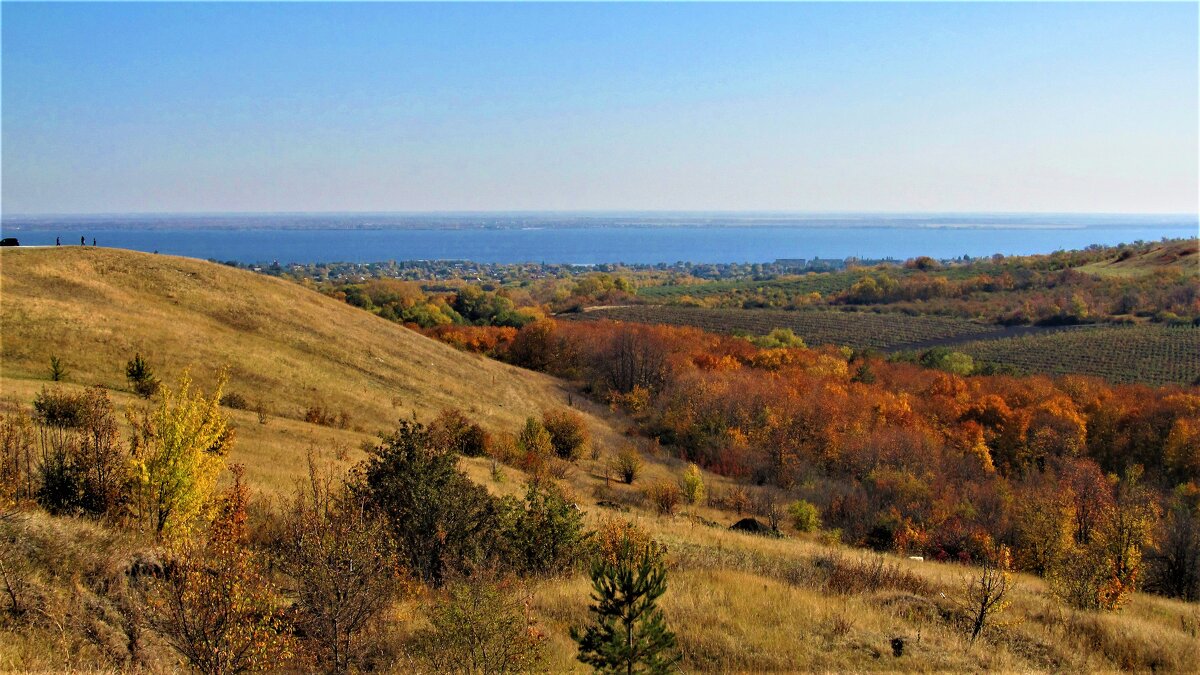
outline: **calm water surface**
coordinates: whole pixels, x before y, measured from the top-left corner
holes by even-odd
[[[1045,253],[1061,249],[1077,249],[1093,244],[1114,244],[1171,237],[1197,237],[1195,225],[1141,225],[1061,228],[1030,227],[944,228],[916,227],[774,227],[770,226],[710,227],[575,227],[512,229],[325,229],[90,228],[77,225],[31,229],[4,227],[4,236],[17,236],[23,245],[53,245],[59,236],[64,245],[78,245],[80,236],[105,246],[226,261],[299,263],[439,259],[461,259],[494,263],[535,262],[585,264],[613,262],[638,263],[668,263],[770,262],[780,258],[909,258],[924,254],[937,258]]]

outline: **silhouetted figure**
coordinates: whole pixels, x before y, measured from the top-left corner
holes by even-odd
[[[61,239],[60,237],[56,237],[56,246],[61,246]]]
[[[93,238],[92,246],[95,247],[96,247],[96,240],[97,239]]]
[[[85,246],[86,244],[85,237],[83,236],[81,236],[80,246]]]

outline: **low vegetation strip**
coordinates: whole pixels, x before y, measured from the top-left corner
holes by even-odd
[[[1077,374],[1097,376],[1116,383],[1177,384],[1191,384],[1200,380],[1200,329],[1189,327],[1171,327],[1156,325],[1090,327],[994,340],[977,340],[956,345],[953,349],[966,353],[979,360],[1005,364],[1030,373]]]
[[[871,348],[885,350],[903,348],[913,344],[937,340],[970,339],[993,331],[994,327],[955,318],[857,312],[717,309],[653,306],[628,306],[595,310],[576,315],[562,315],[566,318],[592,320],[601,319],[697,327],[711,332],[765,334],[776,328],[789,328],[811,346],[826,344],[844,345],[860,349]]]
[[[686,296],[701,298],[737,291],[763,291],[768,290],[784,292],[790,295],[816,292],[826,296],[847,290],[862,276],[862,272],[833,272],[831,273],[813,273],[802,276],[760,280],[753,279],[723,280],[692,284],[677,284],[645,287],[638,290],[639,296],[652,301],[669,301]]]

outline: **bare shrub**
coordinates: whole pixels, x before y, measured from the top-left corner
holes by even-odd
[[[472,457],[482,456],[488,454],[490,438],[486,431],[479,425],[475,423],[461,411],[457,409],[445,409],[436,417],[430,425],[430,429],[437,437],[439,443],[446,447],[463,456]]]
[[[574,473],[575,465],[566,460],[555,457],[550,459],[546,466],[546,471],[550,477],[560,480],[566,480]]]
[[[10,527],[8,521],[15,520],[15,513],[0,514],[0,590],[8,603],[8,611],[15,616],[22,616],[29,608],[29,602],[27,598],[28,578],[31,572],[28,562],[30,555],[27,549],[31,544],[30,540],[17,526]]]
[[[1013,585],[1011,574],[1011,554],[1006,546],[1001,545],[982,562],[978,572],[967,580],[961,596],[956,601],[959,609],[965,613],[969,622],[969,641],[973,644],[985,629],[995,622],[997,616],[1004,612],[1011,602],[1009,598]]]
[[[239,393],[233,392],[228,392],[223,394],[220,400],[220,405],[231,409],[240,410],[245,410],[249,409],[250,405],[247,399]]]
[[[202,673],[230,673],[278,668],[291,656],[291,643],[285,622],[275,614],[275,592],[253,553],[245,544],[246,492],[239,472],[235,472],[235,483],[223,501],[219,514],[201,544],[188,543],[177,549],[170,574],[151,580],[145,598],[148,621],[191,666]]]
[[[667,480],[662,480],[656,482],[646,489],[645,493],[647,499],[655,508],[659,515],[673,515],[682,499],[682,491],[674,482]]]
[[[319,471],[310,453],[308,480],[298,485],[284,517],[281,535],[274,546],[279,567],[291,580],[293,593],[297,599],[295,618],[317,663],[331,672],[347,672],[359,655],[364,632],[396,596],[401,588],[399,563],[391,549],[386,525],[367,509],[363,501],[335,482],[330,473]]]
[[[770,529],[776,532],[780,531],[780,525],[783,515],[783,510],[781,502],[777,493],[774,490],[766,489],[760,491],[753,501],[753,513],[767,520]]]
[[[714,505],[727,510],[734,510],[739,517],[751,509],[751,500],[749,494],[743,486],[733,486],[719,495],[715,495],[713,499]]]
[[[838,553],[817,558],[814,563],[828,574],[825,585],[830,592],[847,595],[871,593],[886,589],[902,590],[918,595],[926,595],[931,591],[924,579],[903,569],[896,561],[889,562],[884,555],[864,555],[854,558],[850,558]]]
[[[316,404],[308,407],[304,412],[303,418],[305,422],[318,425],[342,429],[347,429],[350,425],[350,416],[345,410],[335,411],[321,404]]]
[[[13,411],[0,416],[0,508],[10,503],[34,499],[36,492],[35,481],[36,475],[33,422],[29,415],[21,411]]]
[[[128,497],[126,490],[128,481],[127,466],[130,458],[127,446],[121,442],[113,406],[106,391],[99,387],[93,387],[84,394],[84,412],[74,459],[81,489],[79,506],[83,511],[96,515],[116,515],[124,506]]]

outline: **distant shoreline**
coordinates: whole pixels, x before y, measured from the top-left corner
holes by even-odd
[[[276,261],[282,264],[363,263],[396,260],[467,260],[480,263],[615,264],[669,264],[687,261],[695,264],[768,263],[779,260],[905,259],[924,255],[940,260],[1030,254],[1167,239],[1195,239],[1195,225],[1080,225],[1063,228],[1031,225],[1018,227],[930,227],[917,224],[877,223],[869,227],[815,224],[799,227],[765,225],[684,227],[679,225],[631,226],[417,227],[338,228],[334,227],[152,227],[113,227],[104,222],[70,225],[50,223],[33,229],[5,228],[4,236],[17,238],[25,245],[53,245],[57,238],[70,245],[83,237],[102,246],[249,264]]]
[[[765,212],[728,213],[672,212],[630,212],[626,213],[572,212],[424,213],[364,213],[290,213],[26,215],[11,215],[0,218],[0,231],[23,232],[104,230],[113,231],[279,231],[314,230],[379,231],[397,230],[420,231],[630,229],[729,229],[734,228],[811,229],[833,228],[846,229],[1023,230],[1200,228],[1200,216],[1192,214],[1030,214],[1008,213],[799,213]]]

